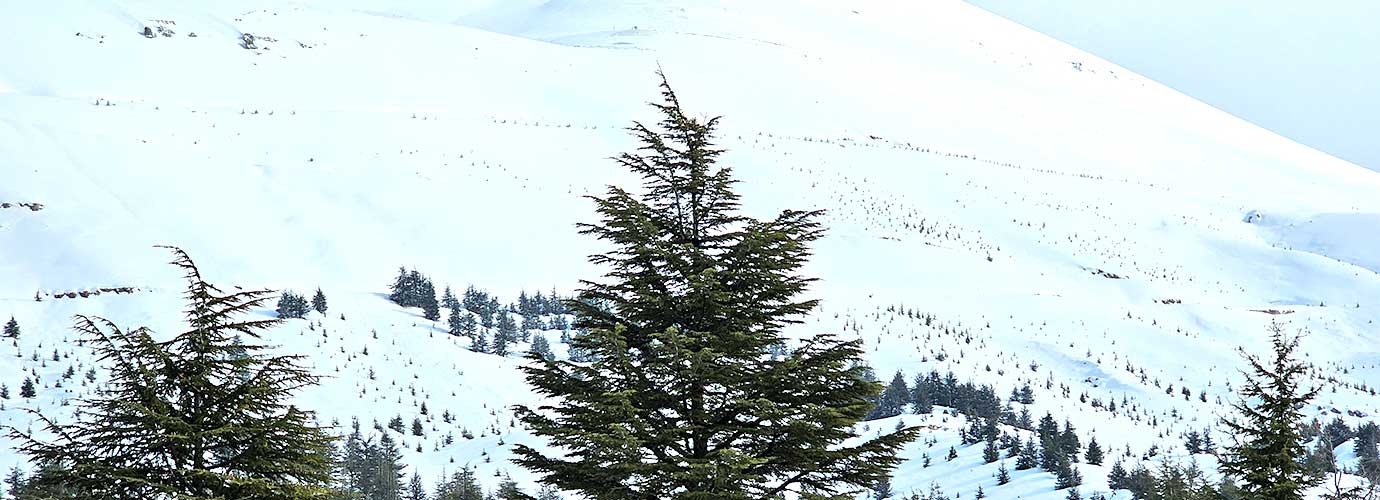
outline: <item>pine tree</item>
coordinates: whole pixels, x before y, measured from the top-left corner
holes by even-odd
[[[1003,485],[1008,484],[1011,480],[1009,472],[1005,465],[1004,460],[999,466],[997,476],[997,480],[999,485]]]
[[[472,339],[470,350],[474,352],[483,353],[489,353],[489,347],[483,332],[478,332]]]
[[[872,491],[870,497],[873,500],[885,500],[891,498],[895,495],[890,478],[888,477],[879,481],[872,487]]]
[[[551,350],[548,342],[544,334],[537,333],[534,337],[531,347],[531,352],[535,354],[543,359],[548,360],[554,359],[554,355]]]
[[[983,454],[985,464],[986,463],[993,463],[1000,459],[1000,453],[995,435],[989,435],[985,442]]]
[[[277,305],[276,312],[279,318],[284,319],[290,319],[303,318],[310,309],[308,303],[305,298],[293,292],[285,291],[280,296]]]
[[[1056,471],[1056,490],[1075,487],[1081,485],[1082,481],[1081,473],[1079,471],[1066,456],[1060,455],[1057,460]]]
[[[772,221],[757,221],[737,214],[738,200],[729,169],[712,165],[719,153],[710,143],[717,118],[703,122],[685,116],[663,77],[663,132],[636,123],[631,129],[643,142],[642,153],[620,155],[620,162],[645,179],[638,196],[613,186],[605,198],[593,197],[602,222],[581,225],[581,232],[611,243],[614,250],[590,259],[609,268],[608,282],[585,282],[578,299],[567,302],[584,334],[572,338],[572,347],[587,350],[597,360],[585,365],[531,355],[524,371],[531,386],[549,399],[548,408],[518,408],[520,419],[534,434],[559,442],[572,453],[552,457],[524,445],[515,446],[516,462],[538,474],[542,482],[592,498],[725,499],[779,498],[806,488],[823,498],[850,498],[882,480],[900,461],[896,452],[918,432],[912,427],[846,447],[844,441],[856,437],[851,427],[868,413],[867,400],[882,391],[879,384],[862,381],[859,341],[841,341],[827,335],[817,336],[781,360],[770,360],[769,347],[783,340],[779,331],[816,306],[816,300],[796,300],[812,280],[795,274],[809,255],[808,243],[821,237],[817,212],[786,211]]]
[[[426,490],[419,474],[414,471],[409,480],[409,481],[406,493],[403,497],[404,500],[427,500]]]
[[[1101,465],[1104,458],[1103,452],[1094,435],[1090,440],[1087,447],[1085,457],[1086,462],[1091,465]]]
[[[20,393],[20,397],[28,399],[36,397],[36,390],[35,385],[31,378],[26,377],[22,383]]]
[[[422,423],[419,418],[414,417],[411,427],[411,431],[414,436],[424,436],[424,429]]]
[[[166,246],[176,255],[172,263],[184,271],[188,280],[186,317],[189,329],[164,342],[154,341],[147,327],[125,332],[106,319],[76,316],[77,329],[93,347],[100,362],[111,362],[109,385],[94,397],[76,401],[78,417],[65,424],[44,418],[46,430],[60,440],[45,443],[17,429],[10,429],[10,437],[20,442],[19,450],[38,463],[54,465],[54,472],[41,481],[86,491],[99,498],[152,498],[164,496],[191,498],[325,498],[330,477],[331,437],[313,423],[313,413],[287,404],[296,389],[317,383],[317,377],[298,365],[301,356],[261,354],[262,345],[243,345],[249,356],[232,360],[228,354],[234,332],[256,338],[279,319],[236,319],[265,304],[272,292],[264,290],[225,294],[204,280],[189,257],[182,250]],[[245,382],[233,374],[246,369],[257,375]]]
[[[1128,489],[1128,474],[1123,465],[1122,460],[1117,460],[1113,465],[1109,471],[1108,478],[1108,484],[1111,489]]]
[[[5,483],[7,486],[7,492],[10,498],[18,499],[25,488],[26,479],[22,470],[17,466],[12,468],[10,472],[5,479]]]
[[[563,500],[558,490],[555,487],[548,485],[544,485],[538,490],[536,500]]]
[[[370,443],[366,445],[366,455],[367,459],[365,487],[362,492],[365,498],[372,500],[400,500],[404,490],[402,469],[404,468],[400,452],[395,443],[387,433],[383,433],[380,437],[377,445]]]
[[[864,420],[870,420],[893,417],[903,414],[910,403],[911,392],[905,381],[903,374],[897,370],[889,384],[882,394],[878,404]]]
[[[1055,440],[1045,440],[1040,443],[1040,466],[1041,470],[1052,473],[1057,471],[1060,458],[1067,458],[1060,444]]]
[[[1059,434],[1058,442],[1062,453],[1074,462],[1078,461],[1081,445],[1074,426],[1066,419],[1064,425],[1064,430]]]
[[[430,321],[438,321],[440,318],[440,305],[437,300],[436,295],[432,281],[428,278],[424,278],[419,288],[417,300],[418,300],[417,306],[422,308],[424,318]]]
[[[1268,364],[1254,355],[1245,355],[1253,373],[1245,373],[1247,380],[1239,390],[1241,399],[1232,406],[1240,415],[1239,419],[1224,418],[1223,423],[1235,434],[1236,440],[1221,458],[1220,469],[1223,474],[1240,479],[1243,492],[1251,499],[1272,500],[1302,500],[1302,490],[1319,482],[1320,478],[1309,473],[1303,463],[1306,451],[1299,430],[1302,418],[1301,410],[1319,392],[1318,388],[1303,390],[1300,385],[1307,372],[1307,366],[1292,357],[1300,337],[1286,337],[1279,323],[1272,323],[1270,328],[1274,359]]]
[[[311,301],[312,308],[323,315],[328,311],[326,298],[322,290],[318,287]]]
[[[461,305],[453,293],[449,285],[447,285],[443,290],[441,305],[446,308],[451,310],[460,309]]]
[[[4,337],[9,338],[18,338],[20,334],[20,327],[13,315],[5,325],[3,332]]]
[[[478,329],[478,325],[473,314],[462,312],[460,319],[460,325],[458,331],[460,335],[471,337],[475,335]]]
[[[1016,470],[1026,470],[1034,468],[1040,465],[1040,461],[1039,454],[1033,440],[1028,440],[1022,448],[1021,452],[1017,459]]]
[[[497,322],[497,331],[494,335],[494,348],[496,355],[501,342],[504,351],[501,355],[507,355],[507,345],[518,341],[518,329],[517,324],[510,313],[506,312],[500,312]]]
[[[407,293],[410,281],[410,277],[407,271],[404,267],[400,266],[398,275],[390,287],[390,294],[389,299],[396,304],[406,307],[408,300]]]
[[[465,335],[464,328],[464,317],[469,317],[468,313],[462,313],[461,309],[455,308],[449,309],[447,322],[449,327],[448,333],[453,336],[460,336]]]

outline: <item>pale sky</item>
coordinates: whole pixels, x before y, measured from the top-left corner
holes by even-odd
[[[1313,2],[1269,0],[966,0],[971,3],[1108,60],[1174,88],[1190,96],[1294,140],[1374,170],[1380,170],[1380,0],[1318,0]]]

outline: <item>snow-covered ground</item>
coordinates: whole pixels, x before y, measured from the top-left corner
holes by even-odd
[[[10,393],[0,423],[25,426],[23,407],[57,408],[63,398],[82,393],[90,356],[70,343],[72,314],[95,314],[169,333],[178,331],[180,278],[157,243],[184,247],[216,284],[326,292],[329,314],[286,323],[268,341],[307,355],[327,381],[301,396],[326,422],[416,417],[423,400],[431,411],[424,437],[400,436],[408,464],[428,481],[470,463],[490,487],[505,472],[526,484],[531,476],[507,462],[511,443],[531,441],[505,407],[532,400],[512,360],[467,352],[468,343],[383,298],[399,264],[416,268],[460,292],[469,283],[514,301],[519,291],[566,291],[599,272],[584,258],[601,247],[574,230],[593,213],[583,196],[632,179],[607,158],[636,146],[624,129],[633,120],[652,120],[659,64],[692,113],[724,116],[721,136],[749,212],[763,217],[783,208],[826,208],[829,232],[806,271],[823,279],[813,292],[824,304],[797,332],[839,331],[864,338],[879,377],[934,369],[995,387],[1002,397],[1026,382],[1038,389],[1031,414],[1050,412],[1115,451],[1183,457],[1182,432],[1205,427],[1226,411],[1242,365],[1236,348],[1263,353],[1270,319],[1310,331],[1302,346],[1319,377],[1335,377],[1309,413],[1359,422],[1380,415],[1380,401],[1366,390],[1380,378],[1380,245],[1380,176],[1271,134],[1103,61],[956,0],[827,2],[823,0],[415,0],[400,6],[386,0],[52,0],[0,3],[0,238],[0,322],[14,315],[24,332],[0,364]],[[967,497],[980,485],[991,498],[1062,498],[1051,475],[1024,471],[999,488],[977,445],[943,461],[963,422],[941,414],[896,418],[933,425],[935,444],[912,444],[893,484],[898,491],[928,491],[932,482]],[[1105,468],[1083,465],[1084,495],[1105,488]],[[25,374],[40,376],[38,399],[16,397]],[[134,293],[54,298],[101,287],[135,287]],[[1091,404],[1125,399],[1131,405],[1114,413]],[[892,419],[868,423],[867,434],[895,427]],[[240,46],[244,32],[257,37],[253,50]],[[69,364],[78,376],[55,387]],[[145,39],[144,26],[168,31]],[[0,467],[19,461],[6,449]]]

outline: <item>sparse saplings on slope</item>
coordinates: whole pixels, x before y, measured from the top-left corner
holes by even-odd
[[[908,428],[851,446],[841,446],[870,408],[867,401],[882,389],[861,379],[860,344],[817,335],[780,360],[771,360],[769,348],[782,340],[780,329],[815,307],[817,301],[796,299],[812,280],[795,274],[809,255],[808,244],[821,236],[815,212],[786,211],[773,220],[759,221],[740,216],[729,169],[713,165],[719,153],[710,143],[717,120],[699,121],[686,116],[663,77],[662,130],[633,125],[645,153],[620,155],[619,162],[645,179],[639,196],[613,186],[606,197],[593,197],[602,221],[581,226],[583,232],[612,244],[613,250],[590,259],[610,269],[605,282],[585,281],[579,300],[567,301],[585,334],[572,337],[572,346],[588,350],[596,359],[587,365],[529,355],[526,378],[539,394],[552,398],[548,406],[516,409],[522,422],[535,433],[569,450],[553,456],[524,445],[515,446],[516,462],[538,474],[540,481],[594,499],[765,499],[810,494],[817,498],[851,498],[880,482],[899,461],[896,452],[918,432]]]
[[[1302,490],[1319,482],[1304,466],[1305,449],[1299,429],[1302,418],[1301,411],[1318,392],[1318,388],[1306,390],[1300,386],[1308,368],[1292,356],[1300,338],[1286,337],[1279,323],[1272,323],[1270,328],[1274,357],[1272,361],[1264,361],[1253,355],[1244,355],[1252,369],[1240,391],[1241,399],[1232,406],[1240,415],[1236,418],[1224,418],[1223,422],[1234,435],[1234,443],[1227,446],[1220,463],[1221,473],[1240,480],[1242,492],[1249,500],[1302,500]]]
[[[280,319],[241,320],[237,317],[264,305],[273,292],[265,290],[225,294],[204,280],[186,253],[174,248],[174,264],[186,272],[188,330],[164,342],[154,341],[148,328],[122,331],[107,319],[76,316],[76,328],[93,345],[99,361],[111,363],[108,388],[89,399],[77,400],[77,419],[65,424],[44,418],[46,430],[59,437],[57,442],[42,442],[20,429],[10,428],[10,436],[20,442],[19,450],[36,462],[53,466],[50,473],[34,480],[81,490],[96,498],[324,498],[329,494],[331,437],[313,423],[313,414],[286,403],[296,389],[317,383],[317,377],[298,363],[302,356],[262,354],[263,346],[244,344],[245,357],[230,356],[234,333],[256,338]],[[243,370],[257,374],[246,381],[234,375]]]

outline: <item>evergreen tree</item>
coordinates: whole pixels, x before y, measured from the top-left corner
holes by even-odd
[[[460,309],[461,307],[460,303],[452,291],[449,285],[446,285],[443,291],[441,305],[446,308],[453,310]]]
[[[1056,469],[1056,490],[1075,487],[1081,485],[1082,481],[1081,473],[1078,470],[1066,456],[1060,455],[1057,462]]]
[[[472,339],[470,350],[474,352],[483,353],[489,353],[489,348],[488,343],[483,332],[478,332]]]
[[[1189,430],[1184,435],[1186,451],[1190,454],[1199,454],[1203,452],[1202,447],[1202,439],[1200,434],[1195,430]]]
[[[1128,489],[1128,474],[1123,465],[1122,460],[1117,460],[1113,465],[1109,471],[1108,478],[1109,487],[1114,490],[1119,489]]]
[[[1059,462],[1060,458],[1067,458],[1060,444],[1055,440],[1045,440],[1040,443],[1040,467],[1042,471],[1054,473],[1058,471]]]
[[[428,499],[424,485],[420,476],[417,472],[414,471],[410,478],[406,493],[403,497],[403,500],[426,500]]]
[[[911,388],[912,392],[910,397],[913,412],[917,414],[924,415],[929,414],[933,412],[933,398],[928,380],[921,374],[917,373]]]
[[[999,485],[1003,485],[1008,484],[1011,480],[1009,472],[1003,461],[999,466],[997,476],[997,480]]]
[[[891,498],[895,495],[891,482],[890,477],[880,480],[873,486],[870,497],[873,500],[883,500]]]
[[[411,427],[412,434],[415,436],[424,436],[424,429],[422,423],[418,417],[414,417]]]
[[[995,435],[989,435],[985,442],[983,454],[985,464],[986,463],[993,463],[1000,459],[1000,453]]]
[[[506,345],[517,341],[519,332],[517,324],[510,313],[506,312],[500,312],[497,321],[497,331],[494,335],[494,346],[496,355],[500,342],[504,347],[504,351],[501,355],[507,355]]]
[[[1253,355],[1245,355],[1254,376],[1248,372],[1246,382],[1240,389],[1241,400],[1232,405],[1240,415],[1240,419],[1224,418],[1223,422],[1236,436],[1236,442],[1227,448],[1219,466],[1222,474],[1241,479],[1243,492],[1252,500],[1301,500],[1303,489],[1318,483],[1320,479],[1307,471],[1303,463],[1305,451],[1299,429],[1302,418],[1301,410],[1317,394],[1319,389],[1303,390],[1300,385],[1307,372],[1306,365],[1292,357],[1300,338],[1286,337],[1279,323],[1272,323],[1270,328],[1274,359],[1267,363]]]
[[[548,360],[554,359],[554,355],[544,334],[537,333],[534,337],[531,347],[531,352],[535,354],[543,359]]]
[[[1101,465],[1104,458],[1103,452],[1094,435],[1090,440],[1087,447],[1085,457],[1086,462],[1091,465]]]
[[[293,292],[285,291],[280,296],[277,305],[276,312],[279,318],[288,319],[303,318],[310,310],[310,306],[304,297]]]
[[[538,491],[536,500],[563,500],[558,490],[554,487],[549,485],[543,485]]]
[[[10,472],[5,479],[5,483],[7,486],[7,493],[10,498],[18,499],[20,495],[25,489],[26,478],[25,478],[22,470],[17,466],[12,468]]]
[[[153,498],[172,495],[184,498],[325,498],[330,479],[332,438],[313,423],[314,414],[286,403],[296,389],[317,383],[317,377],[298,365],[301,356],[262,354],[263,345],[242,345],[249,355],[236,359],[228,355],[234,333],[255,337],[281,320],[269,319],[241,320],[236,318],[264,305],[272,292],[264,290],[225,294],[204,280],[190,258],[179,249],[169,247],[176,255],[172,263],[184,271],[188,280],[186,317],[190,329],[164,342],[154,341],[147,327],[125,332],[106,319],[76,316],[77,329],[93,347],[99,361],[112,363],[108,386],[94,397],[76,401],[78,417],[65,424],[44,418],[46,430],[59,437],[57,442],[42,442],[12,427],[9,435],[21,443],[18,450],[53,471],[40,483],[80,489],[100,498]],[[256,374],[247,381],[233,375],[244,369]]]
[[[462,311],[457,334],[469,337],[473,337],[476,333],[478,329],[478,324],[473,315]]]
[[[327,312],[327,301],[322,290],[318,287],[311,301],[312,308],[323,315]]]
[[[906,406],[910,404],[910,391],[901,372],[897,370],[890,383],[883,392],[878,404],[864,420],[872,420],[897,416],[905,412]]]
[[[503,334],[502,331],[495,333],[489,352],[499,356],[508,356],[510,353],[509,346],[510,336]],[[501,313],[506,317],[507,317],[507,313]]]
[[[1066,419],[1064,425],[1064,429],[1060,434],[1058,440],[1062,453],[1072,461],[1077,462],[1081,445],[1074,426]]]
[[[1334,448],[1355,436],[1355,433],[1340,417],[1336,417],[1323,428],[1323,436],[1328,444],[1334,447]]]
[[[28,399],[36,397],[36,388],[31,378],[26,377],[22,383],[20,393],[20,397]]]
[[[1357,473],[1374,483],[1380,483],[1380,450],[1377,446],[1377,441],[1380,441],[1380,427],[1373,422],[1368,423],[1358,426],[1354,439],[1353,448],[1358,460]]]
[[[437,489],[436,500],[486,500],[472,468],[465,467],[454,473],[448,481],[444,481]]]
[[[401,454],[392,438],[386,433],[382,433],[377,445],[369,448],[368,452],[370,465],[368,471],[373,477],[368,483],[371,487],[363,493],[371,500],[401,500],[403,489],[403,467]]]
[[[437,300],[435,291],[431,280],[424,278],[419,289],[418,306],[422,308],[424,318],[430,321],[438,321],[440,318],[440,305]]]
[[[20,334],[20,327],[13,315],[5,325],[3,332],[4,337],[11,338],[17,338]]]
[[[463,330],[464,326],[464,322],[463,318],[470,316],[466,313],[462,313],[460,309],[449,309],[447,321],[449,328],[448,333],[453,336],[460,336],[465,335]]]
[[[406,307],[409,301],[407,294],[410,283],[410,275],[404,267],[400,266],[398,275],[390,287],[390,292],[389,299],[396,304]]]
[[[582,232],[613,244],[613,250],[590,259],[611,269],[606,283],[585,282],[578,299],[567,302],[584,334],[572,338],[572,346],[588,350],[597,359],[586,365],[529,355],[533,363],[523,367],[530,385],[552,401],[547,408],[518,408],[520,418],[535,434],[558,442],[571,453],[551,457],[524,445],[515,446],[516,462],[541,476],[541,481],[591,498],[726,499],[780,498],[804,490],[821,498],[850,498],[882,480],[899,461],[896,452],[918,432],[912,427],[846,447],[844,441],[856,437],[851,427],[868,413],[867,400],[881,392],[881,386],[861,379],[859,341],[842,341],[820,334],[780,360],[770,360],[769,347],[781,341],[780,330],[816,306],[816,300],[796,300],[812,280],[795,274],[809,255],[808,243],[821,237],[817,212],[786,211],[772,221],[756,221],[740,215],[729,169],[712,165],[719,152],[709,144],[717,118],[702,122],[685,116],[663,77],[663,132],[636,123],[632,129],[643,142],[646,155],[623,154],[619,162],[644,177],[646,190],[637,196],[613,186],[605,198],[593,197],[603,221],[580,226]]]
[[[1021,450],[1020,454],[1017,459],[1016,470],[1026,470],[1034,468],[1040,465],[1039,453],[1033,440],[1028,440]]]

